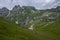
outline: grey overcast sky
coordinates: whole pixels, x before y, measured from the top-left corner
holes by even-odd
[[[7,9],[12,9],[15,5],[26,6],[33,6],[37,8],[38,9],[44,9],[56,7],[60,5],[60,0],[0,0],[0,8],[5,7],[9,8]]]

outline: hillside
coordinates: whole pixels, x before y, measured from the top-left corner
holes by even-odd
[[[43,35],[41,38],[42,38],[42,37],[45,38],[43,40],[46,39],[46,40],[60,40],[60,19],[58,19],[55,21],[54,22],[50,22],[50,23],[43,22],[43,23],[41,22],[40,24],[39,22],[35,23],[35,25],[34,25],[35,28],[34,29],[36,32],[39,33],[40,36]],[[43,37],[44,35],[45,37]]]
[[[23,28],[23,29],[19,27],[15,24],[3,19],[4,18],[0,18],[0,40],[39,40],[37,36],[32,32],[28,30]]]

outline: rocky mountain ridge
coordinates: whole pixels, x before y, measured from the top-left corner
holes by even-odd
[[[8,9],[4,7],[1,9],[0,10],[0,16],[12,21],[17,24],[24,25],[26,25],[31,22],[40,20],[41,21],[48,22],[52,20],[54,20],[60,17],[60,6],[59,6],[55,8],[50,9],[42,10],[35,9],[35,7],[29,6],[24,6],[20,7],[20,5],[16,5],[12,10],[8,10]]]

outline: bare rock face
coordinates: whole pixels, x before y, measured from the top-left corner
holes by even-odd
[[[19,24],[19,22],[17,21],[14,22],[17,24]]]
[[[0,9],[0,16],[5,17],[8,15],[9,11],[6,7],[2,7],[4,8]]]
[[[34,24],[33,24],[27,29],[32,30],[33,30],[33,28]]]

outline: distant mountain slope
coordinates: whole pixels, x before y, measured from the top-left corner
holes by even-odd
[[[39,40],[37,36],[34,36],[36,35],[32,32],[28,30],[23,28],[23,29],[12,23],[3,19],[4,18],[0,18],[0,40]]]

